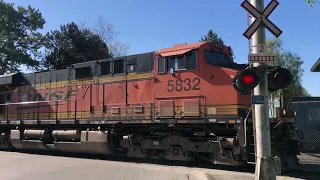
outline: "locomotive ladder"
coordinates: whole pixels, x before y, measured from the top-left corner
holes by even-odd
[[[254,108],[252,105],[251,112],[252,112],[251,121],[247,121],[246,124],[247,132],[247,147],[248,163],[255,163],[256,161],[256,145],[255,132],[254,125],[255,127],[253,116],[254,118]],[[249,113],[250,115],[250,110]]]
[[[247,139],[248,145],[247,152],[248,150],[248,163],[255,163],[256,161],[256,143],[254,128],[254,121],[249,123],[248,124],[248,135]]]

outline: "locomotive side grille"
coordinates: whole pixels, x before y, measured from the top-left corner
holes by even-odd
[[[183,108],[184,116],[199,116],[200,114],[200,103],[199,99],[187,99],[183,100]]]
[[[76,68],[75,71],[75,78],[78,79],[87,78],[92,77],[92,70],[90,66],[88,66],[86,67]]]
[[[120,108],[118,107],[112,107],[111,110],[111,114],[119,114],[120,112]]]
[[[101,75],[105,75],[110,74],[110,61],[108,61],[100,63],[100,67]]]
[[[134,112],[137,113],[143,113],[143,106],[134,106]]]
[[[158,102],[160,103],[159,104],[160,116],[174,116],[174,104],[172,100],[162,100]]]
[[[124,66],[123,68],[124,64],[124,63],[123,59],[119,59],[121,60],[116,60],[113,62],[114,68],[113,70],[115,71],[112,73],[123,73],[124,71]]]

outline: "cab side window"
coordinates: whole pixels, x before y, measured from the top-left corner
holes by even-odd
[[[215,52],[205,51],[205,59],[208,64],[216,65],[218,66],[229,65],[230,63],[228,56],[224,54]]]
[[[167,57],[168,62],[167,67],[168,71],[169,70],[172,68],[174,71],[175,69],[175,57]]]
[[[158,73],[165,73],[165,58],[163,57],[159,57],[158,60]]]
[[[197,54],[195,50],[193,50],[188,52],[183,55],[179,56],[176,57],[176,69],[174,70],[178,70],[185,69],[192,70],[197,68]]]
[[[197,55],[196,51],[192,50],[194,51],[189,52],[186,54],[187,58],[187,69],[189,70],[196,69],[197,67],[197,62],[196,53]]]
[[[197,54],[195,50],[193,50],[184,54],[180,55],[165,57],[159,57],[158,60],[158,73],[166,73],[164,72],[171,70],[169,69],[178,70],[186,70],[184,69],[192,70],[197,68]]]
[[[176,61],[177,67],[175,68],[180,69],[186,69],[186,58],[185,60],[184,56],[177,56]]]
[[[187,69],[187,57],[184,55],[180,55],[178,56],[174,56],[166,58],[168,59],[168,70],[172,68],[174,70],[180,70]]]

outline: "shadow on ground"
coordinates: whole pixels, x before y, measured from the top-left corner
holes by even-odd
[[[248,164],[244,166],[238,167],[227,165],[215,165],[205,161],[198,159],[190,163],[178,163],[173,161],[154,159],[141,159],[124,157],[114,156],[101,155],[81,154],[68,153],[54,152],[45,152],[23,151],[15,151],[17,152],[30,154],[37,155],[58,156],[62,157],[66,157],[79,158],[88,159],[105,160],[122,162],[137,163],[137,164],[142,163],[154,164],[159,165],[172,166],[191,167],[207,169],[213,169],[230,171],[250,173],[254,174],[255,169],[254,164]],[[320,180],[320,164],[308,164],[302,163],[304,164],[300,164],[297,170],[290,171],[283,173],[283,176],[298,178],[309,180]]]
[[[300,164],[298,168],[298,170],[289,171],[282,174],[285,176],[291,177],[304,179],[309,180],[320,180],[320,164]]]

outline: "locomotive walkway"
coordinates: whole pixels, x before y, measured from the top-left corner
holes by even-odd
[[[101,159],[83,158],[43,155],[39,155],[23,153],[9,152],[0,152],[0,180],[66,180],[64,179],[72,180],[76,179],[81,180],[95,179],[96,180],[145,180],[179,180],[252,180],[254,176],[251,169],[246,172],[237,172],[229,170],[213,169],[198,167],[193,167],[177,166],[153,164],[146,163],[128,162],[110,161]],[[280,180],[303,179],[320,179],[319,170],[318,173],[299,171],[291,177],[292,175],[276,177]],[[306,168],[310,170],[310,167],[320,167],[320,162],[318,166],[314,166],[317,160],[314,160],[314,164],[308,164]],[[305,159],[309,161],[308,157],[306,155]]]

